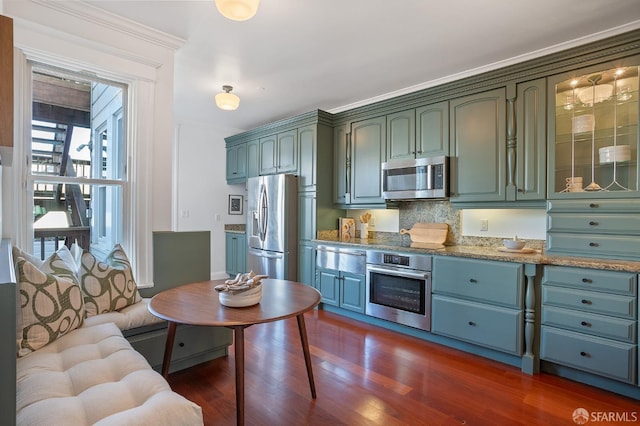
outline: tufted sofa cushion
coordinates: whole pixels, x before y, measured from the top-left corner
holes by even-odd
[[[115,324],[108,323],[92,326],[85,326],[71,332],[39,350],[17,360],[16,423],[22,425],[118,425],[202,425],[203,421],[200,407],[172,391],[163,377],[151,369],[144,357],[133,349]]]

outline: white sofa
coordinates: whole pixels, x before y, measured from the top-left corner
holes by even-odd
[[[16,357],[16,347],[8,342],[16,338],[16,313],[17,281],[9,242],[3,239],[0,250],[0,338],[4,343],[0,347],[0,391],[2,398],[0,405],[0,425],[149,425],[203,425],[202,408],[171,390],[167,382],[149,363],[161,356],[164,346],[166,323],[150,313],[147,308],[150,298],[145,298],[124,308],[84,318],[82,325],[47,344],[23,356]],[[210,345],[194,344],[186,355],[181,368],[226,354],[230,340],[224,332],[224,339],[219,339],[214,351]],[[191,343],[189,339],[199,341],[219,336],[214,328],[191,329],[187,327],[183,334],[187,349]]]

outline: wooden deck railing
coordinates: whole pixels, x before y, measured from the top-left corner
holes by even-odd
[[[84,249],[89,251],[90,241],[90,227],[67,227],[63,228],[54,228],[34,229],[34,239],[40,239],[40,255],[41,259],[45,259],[45,242],[50,239],[53,239],[54,251],[58,251],[60,241],[64,241],[64,243],[69,249],[73,243],[77,241],[78,245]]]

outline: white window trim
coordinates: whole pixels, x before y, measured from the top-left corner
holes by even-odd
[[[129,69],[144,71],[135,76],[116,70],[109,70],[73,59],[25,48],[16,48],[14,56],[15,107],[16,141],[14,148],[13,188],[19,199],[14,203],[13,214],[16,231],[15,240],[17,246],[26,248],[31,246],[33,231],[32,222],[27,219],[31,213],[29,207],[33,202],[27,195],[28,155],[27,148],[31,135],[31,62],[46,64],[103,78],[128,84],[128,117],[126,162],[128,166],[127,174],[130,184],[125,186],[123,197],[123,245],[133,266],[137,282],[140,287],[153,286],[151,210],[152,202],[151,143],[154,139],[155,80],[149,77],[155,75],[156,69],[145,64],[133,63]],[[117,62],[129,61],[120,57]]]

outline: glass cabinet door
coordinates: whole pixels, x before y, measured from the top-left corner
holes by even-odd
[[[620,66],[598,69],[597,67],[550,78],[549,143],[549,198],[612,198],[637,197],[639,185],[638,161],[639,65]],[[640,63],[636,57],[635,64]]]

